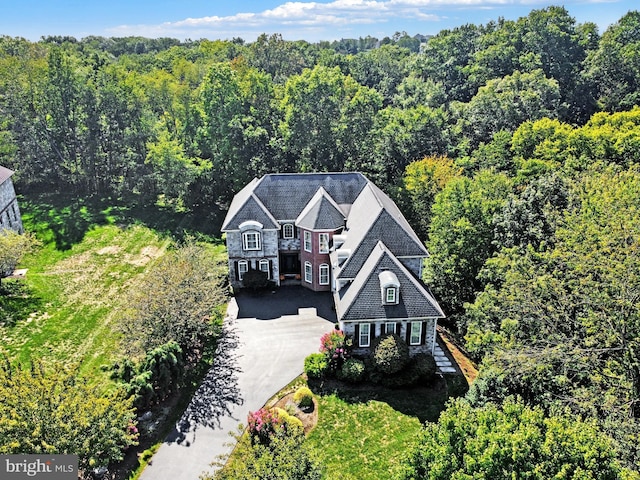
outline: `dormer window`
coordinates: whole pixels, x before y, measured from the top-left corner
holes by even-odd
[[[397,287],[387,287],[385,290],[385,303],[390,304],[397,304]]]
[[[396,275],[392,271],[387,270],[380,272],[379,277],[381,292],[382,305],[395,305],[399,303],[400,291],[400,284]]]

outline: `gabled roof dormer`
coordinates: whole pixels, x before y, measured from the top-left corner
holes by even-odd
[[[390,270],[382,270],[378,276],[380,285],[381,301],[383,305],[396,305],[399,303],[400,293],[400,283],[396,274]]]
[[[337,316],[339,321],[357,321],[363,319],[404,319],[427,318],[444,318],[444,314],[439,305],[426,286],[407,269],[382,242],[378,242],[365,262],[362,268],[351,282],[344,285],[334,295]],[[394,289],[393,297],[390,288]]]
[[[345,226],[345,216],[338,205],[323,187],[319,187],[315,194],[296,219],[296,225],[301,228],[312,231],[334,231]]]
[[[253,191],[259,180],[255,179],[239,192],[234,198],[222,226],[221,231],[225,232],[239,230],[241,224],[250,221],[258,222],[266,230],[279,230],[280,226],[278,222]]]

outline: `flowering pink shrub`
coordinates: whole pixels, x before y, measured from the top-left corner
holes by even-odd
[[[248,416],[248,430],[252,440],[252,442],[257,442],[265,445],[269,443],[272,435],[279,431],[284,431],[286,428],[285,422],[277,416],[276,412],[269,409],[263,408],[254,412],[250,412]]]
[[[329,365],[329,369],[333,372],[338,371],[342,366],[345,360],[350,357],[350,348],[352,344],[351,340],[340,330],[334,330],[325,334],[321,338],[320,352],[324,353]]]

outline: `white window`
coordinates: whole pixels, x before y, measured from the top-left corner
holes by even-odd
[[[371,325],[367,323],[363,324],[361,324],[359,330],[359,346],[362,347],[369,347],[370,345],[370,327]]]
[[[410,345],[420,345],[421,341],[422,327],[422,322],[411,322],[411,324]]]
[[[329,253],[329,234],[327,233],[320,233],[319,236],[319,253],[321,253],[325,254]]]
[[[243,234],[243,250],[261,250],[261,236],[259,232],[253,231],[248,231]]]
[[[242,280],[244,275],[248,270],[248,262],[243,260],[238,262],[238,276],[239,280]]]
[[[319,267],[319,284],[322,285],[329,285],[329,279],[330,281],[329,274],[329,265],[327,264],[321,264]]]
[[[394,304],[398,303],[397,298],[397,288],[395,287],[387,287],[385,291],[385,299],[387,304]]]
[[[386,322],[385,325],[385,333],[388,334],[394,334],[396,331],[396,323],[394,322]]]
[[[270,260],[263,259],[259,261],[259,270],[263,272],[267,273],[267,278],[271,278],[270,274],[269,261]]]
[[[305,262],[305,282],[310,283],[312,283],[313,274],[312,273],[312,264],[309,262]]]
[[[311,233],[305,230],[304,235],[304,250],[308,252],[312,252],[312,244]]]
[[[292,224],[284,224],[283,227],[283,238],[288,239],[293,239],[295,235],[294,234],[294,225]]]

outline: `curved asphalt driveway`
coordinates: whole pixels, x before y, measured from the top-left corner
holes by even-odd
[[[141,476],[141,480],[197,480],[204,471],[212,471],[210,464],[220,456],[229,453],[233,447],[233,440],[228,433],[237,431],[238,423],[246,424],[247,414],[262,407],[268,399],[302,372],[304,358],[309,354],[318,351],[320,336],[333,328],[334,318],[327,319],[317,316],[313,309],[302,308],[299,315],[284,315],[274,318],[275,314],[287,312],[292,304],[318,307],[318,312],[328,317],[332,316],[326,296],[309,296],[304,290],[283,288],[271,297],[239,299],[240,307],[233,299],[229,306],[225,339],[211,369],[175,429],[167,438]],[[243,315],[252,314],[252,318],[236,318]]]

